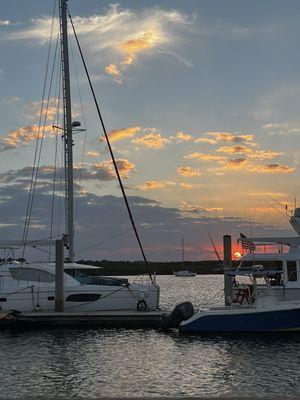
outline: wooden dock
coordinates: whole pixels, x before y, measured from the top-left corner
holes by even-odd
[[[49,312],[43,311],[18,313],[18,314],[3,312],[0,313],[0,330],[7,329],[17,329],[56,328],[72,326],[81,327],[117,328],[158,328],[158,321],[165,314],[160,311],[147,312],[131,311],[105,311],[83,312]]]

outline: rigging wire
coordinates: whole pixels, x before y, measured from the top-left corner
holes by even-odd
[[[123,184],[119,171],[112,149],[109,138],[107,132],[97,100],[91,80],[87,67],[77,35],[70,12],[68,11],[69,17],[80,55],[84,68],[89,84],[90,88],[97,111],[101,124],[102,128],[107,144],[117,177],[123,197],[129,217],[131,224],[139,246],[144,261],[147,266],[148,262],[137,230],[130,207],[128,201]],[[150,278],[153,283],[152,276],[150,272]]]
[[[42,119],[46,90],[48,74],[49,70],[52,41],[54,26],[54,22],[56,11],[56,1],[54,1],[53,13],[52,18],[51,29],[48,48],[47,55],[46,69],[45,74],[42,93],[42,99],[40,109],[39,121],[38,126],[38,131],[36,139],[36,143],[32,170],[31,179],[28,196],[26,210],[24,225],[22,242],[23,246],[22,258],[24,258],[26,244],[30,222],[32,205],[33,201],[34,193],[34,178],[36,170],[36,163],[38,155],[40,138],[40,132],[42,123]]]
[[[87,136],[87,132],[86,127],[87,127],[84,109],[82,99],[79,82],[78,76],[78,72],[75,60],[74,51],[74,47],[71,39],[70,42],[71,56],[75,74],[76,84],[77,88],[80,105],[82,118],[83,120],[84,131],[84,135],[82,153],[79,172],[78,185],[76,198],[75,202],[74,225],[74,236],[76,232],[76,228],[78,211],[80,192],[81,183],[82,179],[83,172],[83,168],[82,168],[84,160],[86,147]]]

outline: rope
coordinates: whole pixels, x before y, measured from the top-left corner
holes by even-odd
[[[74,35],[80,54],[81,59],[83,63],[84,68],[89,84],[90,88],[100,121],[102,128],[107,144],[109,151],[114,167],[121,190],[126,207],[133,230],[136,238],[144,261],[147,266],[148,262],[136,227],[130,207],[128,201],[123,184],[118,168],[112,149],[108,135],[99,106],[97,100],[91,80],[87,67],[77,35],[75,29],[72,18],[69,11],[69,17],[72,27]],[[151,273],[149,273],[150,278],[152,283],[153,281]]]

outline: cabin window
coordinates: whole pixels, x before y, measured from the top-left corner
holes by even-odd
[[[98,300],[101,296],[101,294],[91,293],[81,293],[79,294],[73,294],[67,297],[66,300],[66,301],[79,302],[90,302]]]
[[[297,281],[297,262],[295,261],[287,261],[287,271],[288,281]]]
[[[31,268],[28,268],[24,267],[26,268],[11,268],[10,271],[12,278],[15,280],[35,282],[54,282],[55,278],[53,274],[49,273],[49,272]]]

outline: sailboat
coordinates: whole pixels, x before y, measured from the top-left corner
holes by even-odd
[[[196,273],[185,269],[184,249],[184,237],[182,240],[181,252],[182,250],[182,267],[183,269],[178,271],[174,271],[173,274],[178,277],[194,277],[198,274]]]
[[[126,279],[99,276],[98,267],[78,264],[74,262],[74,219],[73,146],[73,130],[80,125],[77,121],[72,121],[68,40],[68,13],[67,0],[59,0],[59,10],[62,83],[64,118],[63,134],[64,146],[66,217],[66,233],[64,237],[65,245],[68,254],[64,266],[64,307],[65,311],[125,310],[150,311],[156,310],[159,306],[159,288],[156,284],[153,276],[149,275],[149,280],[146,284],[131,283]],[[36,311],[55,311],[55,263],[31,263],[11,259],[2,261],[0,268],[0,309],[4,311],[14,309],[21,312]],[[129,206],[103,121],[83,56],[70,14],[69,16],[92,92],[116,172],[132,225],[142,252],[145,261],[146,261]],[[34,241],[25,240],[21,241],[0,241],[0,248],[13,249],[22,246],[35,246],[44,244],[48,241],[38,240]]]

